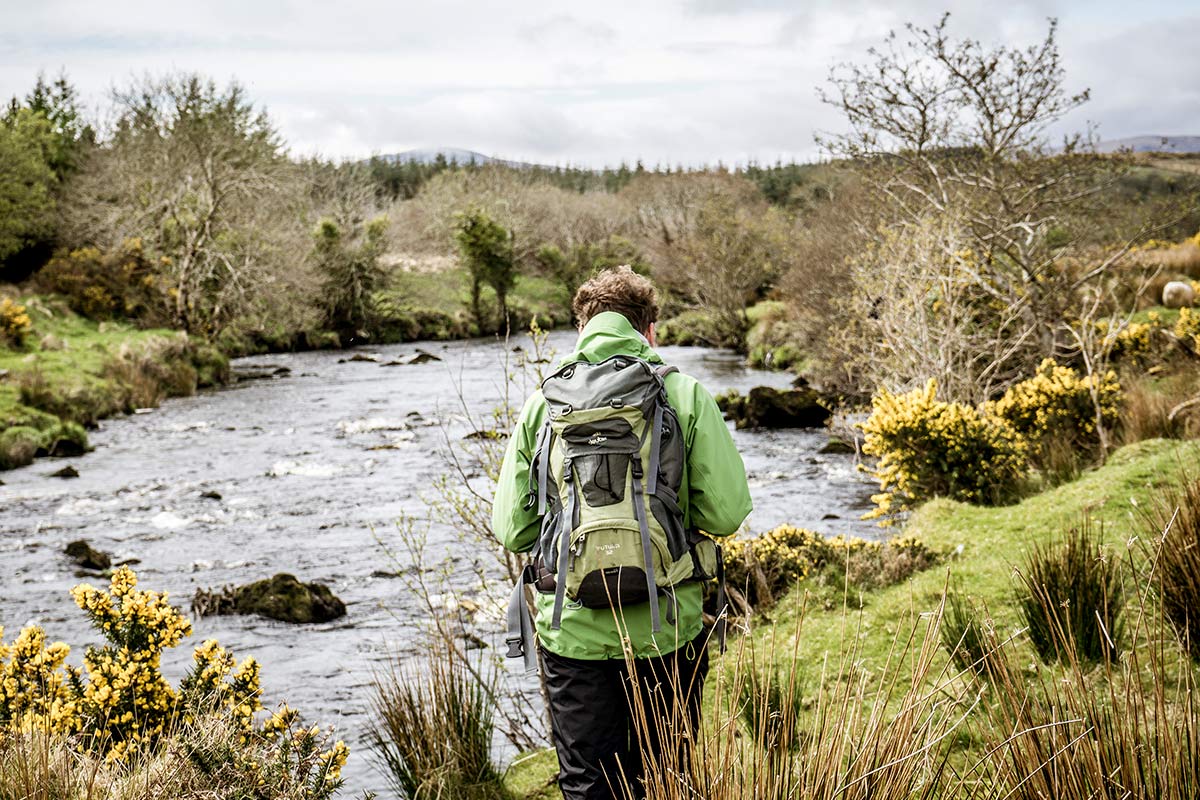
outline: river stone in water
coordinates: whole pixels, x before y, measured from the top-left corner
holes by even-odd
[[[745,397],[734,391],[717,397],[718,404],[726,415],[734,420],[737,428],[813,428],[823,426],[832,414],[831,410],[822,403],[820,394],[811,388],[783,390],[762,386],[753,388]]]
[[[106,553],[92,548],[87,541],[81,539],[69,543],[63,552],[74,561],[76,565],[83,569],[98,571],[108,570],[111,566],[111,557]]]
[[[192,607],[202,614],[254,614],[290,623],[316,623],[329,621],[346,615],[346,605],[323,584],[301,582],[293,575],[281,573],[271,578],[216,593],[198,591]]]

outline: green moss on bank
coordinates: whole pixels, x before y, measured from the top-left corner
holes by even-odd
[[[90,321],[71,312],[64,303],[52,297],[36,296],[23,299],[34,325],[22,348],[0,348],[0,469],[9,469],[28,464],[34,457],[49,455],[78,455],[88,447],[84,426],[94,425],[98,419],[156,404],[166,397],[192,394],[201,387],[219,384],[228,377],[228,360],[214,348],[171,330],[139,330],[126,324]]]

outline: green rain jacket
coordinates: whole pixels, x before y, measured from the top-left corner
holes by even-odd
[[[668,399],[678,417],[684,437],[686,456],[679,496],[685,524],[719,537],[734,534],[752,509],[744,466],[719,407],[709,392],[693,378],[674,371],[665,380]],[[702,628],[702,586],[691,582],[678,586],[676,625],[668,624],[668,597],[659,597],[662,628],[656,636],[652,631],[649,603],[624,609],[621,627],[611,609],[590,609],[568,602],[564,608],[560,630],[550,630],[554,594],[537,593],[536,629],[541,646],[560,656],[584,660],[623,659],[622,633],[634,657],[640,658],[667,654],[698,636]],[[534,547],[541,521],[534,509],[526,509],[528,478],[536,437],[546,417],[547,404],[538,390],[526,402],[510,440],[501,469],[492,512],[493,531],[505,548],[524,553]],[[575,351],[564,362],[585,361],[596,363],[618,354],[635,356],[656,364],[663,361],[622,314],[604,311],[591,319],[581,333]]]

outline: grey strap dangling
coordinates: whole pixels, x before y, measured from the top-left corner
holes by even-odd
[[[525,585],[534,582],[535,576],[532,564],[527,564],[523,569],[510,596],[507,614],[507,635],[506,642],[508,646],[507,658],[523,657],[524,668],[527,673],[536,671],[537,666],[533,624],[525,598]]]

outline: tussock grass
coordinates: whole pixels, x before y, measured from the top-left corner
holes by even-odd
[[[1196,661],[1200,663],[1200,478],[1184,473],[1178,485],[1166,488],[1142,516],[1149,530],[1150,554],[1154,567],[1151,574],[1161,602],[1163,614],[1171,623],[1186,649]]]
[[[1033,548],[1026,557],[1024,565],[1018,573],[1023,589],[1018,599],[1034,649],[1043,661],[1049,663],[1070,655],[1092,663],[1118,654],[1124,600],[1121,576],[1115,555],[1102,544],[1102,532],[1085,516],[1080,524],[1071,528],[1062,538]],[[1072,646],[1068,654],[1061,645],[1068,640]]]
[[[372,718],[367,736],[376,758],[399,795],[407,800],[507,800],[510,796],[491,757],[493,738],[494,673],[487,673],[484,678],[461,662],[461,657],[435,638],[435,647],[417,664],[393,664],[388,672],[376,676],[373,683]]]

